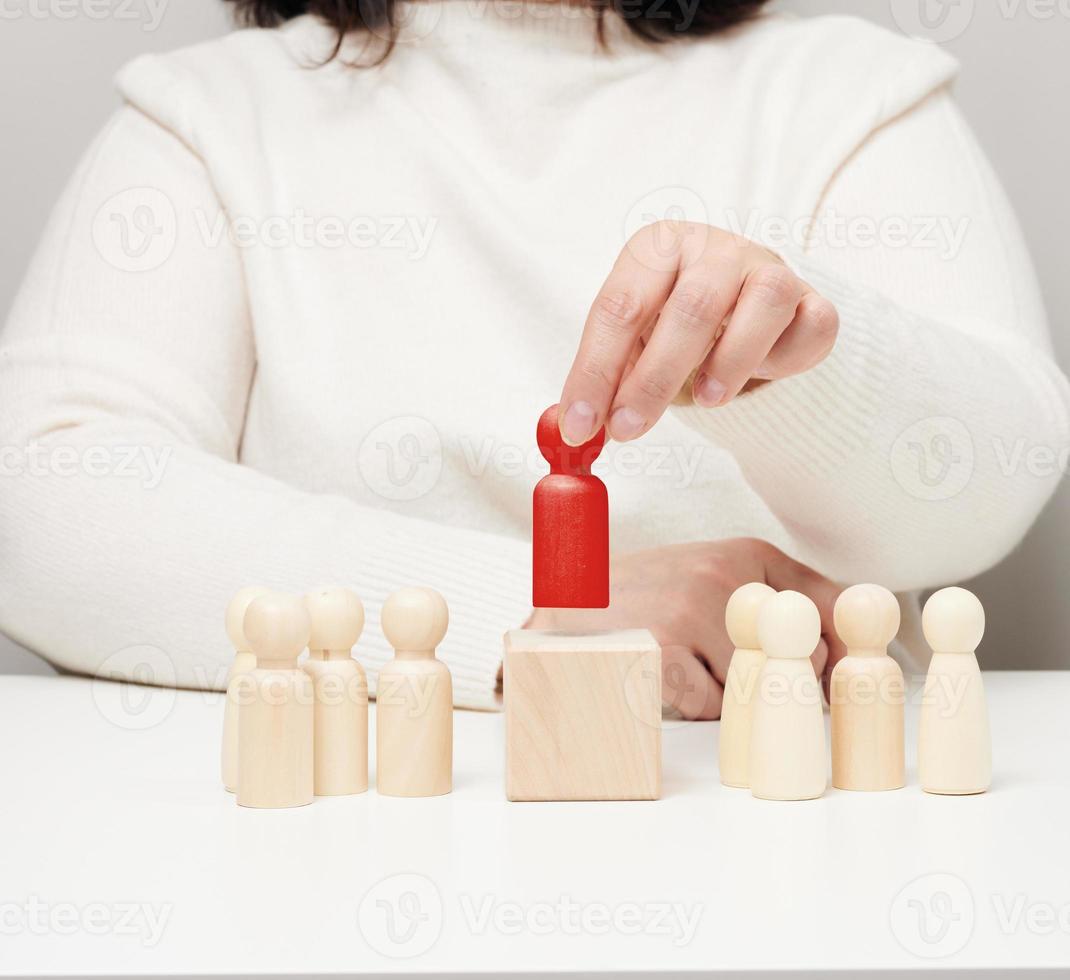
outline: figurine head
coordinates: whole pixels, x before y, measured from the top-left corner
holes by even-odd
[[[761,608],[768,599],[776,595],[776,590],[762,582],[750,582],[736,589],[728,601],[725,612],[725,623],[729,637],[736,648],[759,649],[758,626],[758,616]]]
[[[268,593],[254,599],[247,608],[243,622],[243,630],[253,652],[260,661],[295,661],[308,642],[311,629],[310,618],[303,599],[297,596],[279,593]]]
[[[241,653],[246,653],[251,651],[243,629],[243,621],[247,608],[253,600],[270,592],[267,588],[256,586],[242,588],[234,594],[227,606],[225,616],[225,627],[232,646],[235,651]]]
[[[935,653],[973,653],[980,643],[985,630],[985,616],[982,604],[974,594],[962,588],[953,587],[940,590],[933,594],[925,604],[922,617],[922,628],[927,642]]]
[[[761,648],[770,658],[785,659],[807,659],[817,647],[821,636],[821,620],[817,607],[806,595],[792,591],[782,591],[771,597],[761,606],[758,618],[758,634]]]
[[[566,444],[560,432],[558,414],[559,406],[555,405],[547,409],[540,418],[537,427],[537,439],[540,451],[551,467],[551,472],[555,474],[588,475],[592,464],[598,458],[605,442],[606,434],[603,426],[591,439],[579,446],[574,447]]]
[[[380,618],[382,630],[388,642],[397,652],[433,654],[435,649],[441,642],[447,631],[449,619],[448,607],[442,595],[433,589],[424,587],[407,587],[392,593],[383,606]]]
[[[350,590],[342,587],[311,592],[304,597],[311,621],[310,650],[350,651],[357,642],[363,629],[365,618],[364,609],[360,598]]]
[[[865,650],[885,650],[898,633],[900,622],[900,610],[898,602],[893,593],[881,586],[872,584],[858,584],[850,587],[840,594],[834,608],[834,621],[837,634],[848,649]]]

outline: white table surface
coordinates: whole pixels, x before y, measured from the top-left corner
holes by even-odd
[[[718,725],[669,723],[664,734],[664,800],[652,803],[510,804],[503,797],[501,716],[456,713],[455,790],[451,796],[425,800],[389,799],[370,792],[284,812],[241,809],[217,782],[222,696],[136,687],[73,678],[1,677],[0,973],[4,975],[535,974],[799,974],[811,971],[939,973],[942,977],[1049,969],[1070,977],[1070,673],[986,673],[994,741],[995,785],[984,797],[929,797],[917,788],[914,772],[915,707],[908,708],[908,788],[887,795],[829,791],[822,800],[790,804],[763,802],[719,785],[716,765]]]

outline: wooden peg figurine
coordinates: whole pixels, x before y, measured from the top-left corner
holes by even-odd
[[[227,673],[221,760],[222,781],[227,792],[237,792],[238,744],[238,731],[241,696],[241,679],[256,667],[256,658],[249,647],[243,631],[243,619],[249,604],[257,597],[267,594],[268,590],[261,587],[248,587],[238,590],[228,604],[225,616],[225,628],[235,655]]]
[[[899,603],[890,591],[878,585],[862,584],[847,588],[837,600],[834,611],[835,627],[849,654],[834,667],[830,680],[832,783],[835,788],[860,791],[881,791],[899,789],[905,785],[904,744],[904,682],[901,667],[887,654],[887,648],[898,632],[900,621]]]
[[[602,449],[606,438],[604,428],[583,446],[571,447],[564,443],[558,425],[558,406],[553,406],[545,411],[537,425],[537,440],[541,453],[550,464],[551,472],[539,481],[533,496],[533,603],[536,608],[606,608],[609,604],[609,539],[608,498],[605,485],[589,471]]]
[[[273,593],[253,599],[244,616],[244,633],[257,659],[257,666],[249,675],[239,716],[239,756],[237,802],[246,807],[279,808],[306,805],[313,800],[313,686],[310,677],[297,665],[297,658],[309,640],[311,623],[304,601],[299,597]]]
[[[776,594],[775,590],[764,583],[752,582],[737,588],[726,605],[725,619],[727,632],[735,647],[725,681],[720,727],[719,762],[721,782],[727,786],[745,788],[749,787],[749,758],[752,716],[752,700],[766,656],[760,648],[757,629],[759,611],[766,600]]]
[[[314,683],[314,791],[317,796],[353,795],[365,792],[368,787],[368,690],[365,672],[351,653],[361,634],[364,624],[364,610],[360,598],[349,589],[337,588],[308,594],[305,599],[311,622],[309,653],[304,669]]]
[[[986,792],[991,782],[991,745],[988,716],[982,678],[975,651],[983,636],[985,625],[984,609],[976,596],[963,588],[946,588],[932,595],[923,608],[922,626],[926,639],[933,651],[923,695],[918,746],[919,780],[925,792],[946,795],[966,795]]]
[[[428,797],[451,793],[452,783],[453,704],[451,675],[446,665],[434,655],[448,628],[448,607],[443,597],[431,588],[404,588],[390,595],[381,611],[382,631],[396,654],[379,672],[376,701],[377,731],[377,787],[379,794],[404,797]]]
[[[810,659],[820,640],[821,625],[819,612],[812,601],[801,593],[786,591],[769,598],[759,610],[758,634],[761,647],[767,658],[761,672],[754,697],[749,764],[750,787],[753,797],[772,800],[803,800],[821,797],[827,786],[827,763],[821,689]]]

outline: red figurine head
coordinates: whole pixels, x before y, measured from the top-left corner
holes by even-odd
[[[606,436],[604,426],[589,440],[582,445],[574,447],[566,444],[561,435],[558,417],[558,404],[547,409],[540,417],[537,428],[537,440],[541,453],[550,465],[552,474],[589,475],[591,466],[600,454],[605,443]]]

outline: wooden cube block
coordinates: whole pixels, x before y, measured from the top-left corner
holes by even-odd
[[[601,631],[576,634],[563,631],[513,630],[505,637],[504,682],[506,741],[506,794],[512,801],[651,800],[661,797],[661,650],[648,630]]]

